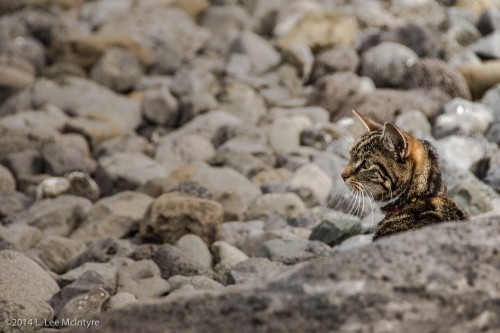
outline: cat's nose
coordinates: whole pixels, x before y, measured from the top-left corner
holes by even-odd
[[[342,171],[341,176],[344,181],[351,176],[352,172],[351,173],[351,168],[347,167]]]

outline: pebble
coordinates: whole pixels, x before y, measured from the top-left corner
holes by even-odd
[[[244,31],[239,38],[238,45],[240,52],[248,55],[256,74],[260,74],[265,72],[277,65],[281,59],[280,55],[268,41],[256,34],[250,31]]]
[[[331,190],[333,183],[328,174],[315,164],[306,164],[297,169],[291,179],[287,183],[290,189],[297,190],[305,189],[312,192],[314,198],[312,201],[317,203],[324,204]]]
[[[258,219],[265,220],[273,214],[277,213],[287,217],[293,218],[302,216],[306,213],[307,209],[304,203],[296,193],[271,193],[269,194],[265,194],[257,198],[249,208],[247,215],[247,219]]]
[[[213,260],[213,256],[205,242],[198,236],[194,234],[186,234],[177,240],[175,246],[179,249],[188,257],[197,262],[203,266],[207,268],[212,268]]]
[[[282,272],[286,269],[286,266],[278,262],[274,262],[266,258],[250,258],[244,261],[243,261],[232,267],[229,271],[227,278],[229,284],[241,284],[257,282],[263,279],[268,279],[273,277]]]
[[[138,302],[134,295],[131,294],[126,292],[119,292],[112,296],[111,296],[106,305],[106,310],[108,311],[112,311],[128,306],[133,305],[138,303]]]
[[[181,250],[170,244],[164,244],[153,254],[152,259],[158,266],[160,270],[162,278],[167,279],[173,276],[178,275],[188,276],[201,275],[212,278],[214,273],[211,269],[206,267],[184,254]]]
[[[56,318],[61,321],[80,320],[88,320],[97,315],[101,312],[101,308],[104,302],[108,300],[110,296],[106,290],[102,288],[96,288],[85,294],[79,295],[67,302],[63,308],[56,314]]]
[[[271,260],[276,262],[280,262],[287,265],[293,265],[299,262],[312,259],[312,258],[323,257],[327,256],[331,254],[331,250],[329,246],[319,241],[312,241],[297,239],[288,241],[280,239],[273,239],[264,243],[264,248],[267,253],[267,257]]]
[[[85,243],[81,240],[76,240],[58,236],[47,236],[38,243],[37,247],[40,251],[40,257],[50,270],[59,274],[64,273],[68,267],[69,263],[76,259],[86,248]]]
[[[158,298],[167,294],[170,289],[169,283],[161,277],[160,271],[157,265],[151,260],[143,260],[135,262],[130,265],[120,267],[117,272],[117,293],[124,292],[132,294],[136,299],[140,301],[145,299]]]
[[[250,258],[243,252],[237,248],[230,244],[223,241],[218,241],[211,244],[211,249],[214,254],[215,259],[218,264],[227,267],[232,267]]]

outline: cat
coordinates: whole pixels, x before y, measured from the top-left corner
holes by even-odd
[[[351,159],[340,175],[352,191],[359,192],[373,196],[374,200],[383,203],[381,209],[385,216],[375,229],[374,240],[388,235],[422,227],[431,224],[448,221],[463,221],[468,219],[468,214],[448,195],[438,163],[438,157],[435,150],[429,142],[415,138],[389,122],[382,125],[352,110],[355,117],[367,131],[355,141],[350,150]]]

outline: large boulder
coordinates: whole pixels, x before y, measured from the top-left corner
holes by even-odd
[[[497,277],[500,272],[498,245],[500,241],[500,214],[473,219],[467,223],[448,223],[408,232],[383,239],[356,251],[339,252],[327,258],[317,259],[303,264],[269,282],[190,296],[180,296],[164,303],[137,306],[105,314],[100,319],[100,325],[94,332],[156,332],[162,330],[179,332],[196,331],[239,332],[330,332],[473,332],[477,331],[498,332],[500,324],[497,314],[500,310],[500,282]],[[76,328],[69,332],[85,332],[85,328]]]

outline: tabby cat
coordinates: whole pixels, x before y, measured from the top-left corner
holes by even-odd
[[[360,120],[367,132],[360,137],[353,145],[350,151],[351,158],[341,175],[344,180],[351,190],[372,195],[374,199],[384,204],[381,208],[385,215],[384,219],[379,223],[375,231],[374,239],[400,232],[425,226],[430,224],[447,221],[467,220],[468,215],[453,199],[448,196],[438,163],[437,153],[429,142],[415,138],[388,122],[383,125],[377,123],[372,120],[353,111],[356,118]]]

